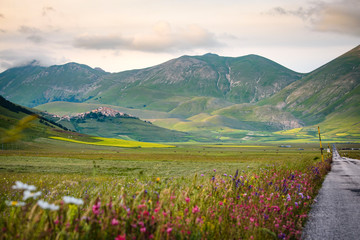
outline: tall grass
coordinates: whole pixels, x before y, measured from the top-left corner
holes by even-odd
[[[308,213],[324,177],[330,168],[329,160],[324,163],[320,162],[308,161],[289,166],[278,164],[268,165],[259,169],[243,170],[232,169],[221,173],[214,169],[212,173],[201,174],[188,177],[148,177],[144,176],[120,178],[108,176],[45,175],[40,178],[34,179],[32,174],[13,175],[9,174],[2,174],[1,182],[0,217],[0,239],[145,239],[299,239]],[[25,189],[13,189],[16,180],[35,185],[38,189],[29,191],[33,194],[41,190],[41,196],[35,199],[27,192],[28,199],[24,200]],[[70,196],[76,198],[72,204],[64,196]]]

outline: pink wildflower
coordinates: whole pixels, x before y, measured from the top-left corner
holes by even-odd
[[[94,206],[93,204],[92,210],[95,215],[101,214],[100,213],[101,202],[99,200]]]
[[[140,227],[140,231],[144,233],[145,231],[146,233],[146,227],[142,227],[141,229]]]
[[[188,204],[190,202],[190,198],[188,197],[186,197],[185,200]]]
[[[167,230],[167,232],[169,235],[172,231],[172,228],[169,227]]]
[[[250,217],[250,221],[253,222],[256,220],[252,217]]]
[[[117,240],[126,240],[126,236],[124,233],[123,235],[119,235],[114,239]]]
[[[199,210],[199,209],[197,205],[194,205],[196,206],[192,209],[192,213],[194,214],[200,211]]]
[[[221,207],[223,204],[223,202],[220,201],[219,204]]]
[[[115,226],[119,224],[119,221],[117,219],[113,218],[111,222],[111,225]]]

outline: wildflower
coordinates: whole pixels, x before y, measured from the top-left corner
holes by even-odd
[[[226,172],[224,175],[225,176],[227,176]]]
[[[37,204],[43,209],[47,209],[51,210],[56,211],[59,209],[59,206],[52,204],[49,203],[42,200],[38,200]]]
[[[82,199],[78,199],[70,196],[63,196],[63,198],[64,202],[68,204],[83,205],[83,203],[84,203]]]
[[[92,210],[95,215],[96,215],[100,214],[100,210],[99,212],[101,206],[101,202],[99,200],[94,206],[93,204]]]
[[[291,197],[288,193],[287,196],[287,201],[291,201]]]
[[[140,231],[144,233],[145,231],[146,233],[146,227],[142,227],[141,229],[140,227]]]
[[[25,183],[22,183],[21,181],[17,181],[14,183],[16,184],[11,187],[14,189],[18,189],[22,190],[35,191],[36,189],[37,188],[33,185],[29,185]]]
[[[203,175],[205,174],[201,174],[201,177],[205,176]]]
[[[256,220],[252,217],[250,217],[250,221],[253,222]]]
[[[117,219],[113,218],[111,222],[111,225],[116,226],[120,223],[119,222]]]
[[[214,172],[216,172],[216,169],[213,169]]]
[[[298,207],[298,203],[296,202],[295,201],[295,206]]]
[[[199,212],[200,209],[199,209],[197,205],[196,204],[192,210],[193,215],[194,214],[198,212]]]
[[[126,236],[124,233],[123,235],[119,235],[114,239],[117,240],[126,240]]]
[[[304,196],[302,193],[301,193],[298,194],[300,195],[303,200]]]
[[[172,230],[173,229],[169,227],[167,230],[167,233],[170,234]]]
[[[281,239],[286,239],[286,234],[282,233],[280,234],[278,234],[278,238]]]
[[[185,200],[188,204],[190,202],[190,198],[188,197],[186,197]]]
[[[15,201],[5,201],[6,205],[9,206],[24,206],[25,204],[25,202]]]
[[[223,204],[223,202],[220,201],[219,204],[221,207]]]
[[[41,195],[41,191],[35,192],[37,193],[32,193],[28,190],[25,190],[23,194],[23,199],[24,201],[28,199],[29,198],[33,198],[35,199]]]
[[[160,182],[160,177],[157,177],[156,180],[158,182]]]

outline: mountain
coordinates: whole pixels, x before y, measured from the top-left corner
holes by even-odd
[[[49,102],[56,101],[60,101],[83,102],[93,96],[91,96],[98,87],[100,83],[108,73],[105,72],[99,69],[93,69],[85,65],[74,63],[67,63],[69,64],[47,67],[36,66],[32,65],[12,68],[0,74],[0,94],[9,100],[21,105],[32,107]]]
[[[87,102],[100,103],[114,105],[131,108],[141,108],[168,112],[172,111],[184,102],[192,101],[193,98],[204,97],[215,98],[234,103],[254,103],[260,100],[271,96],[286,86],[295,81],[302,78],[303,74],[296,73],[274,62],[259,56],[252,55],[236,58],[223,57],[213,54],[208,54],[201,56],[184,56],[164,63],[156,66],[144,69],[129,71],[113,74],[107,76],[107,82],[104,86],[99,88],[99,93]]]
[[[107,104],[133,108],[143,108],[151,110],[159,110],[168,112],[174,109],[181,103],[190,100],[194,97],[212,97],[235,103],[252,103],[271,96],[289,84],[303,77],[303,75],[292,71],[268,59],[258,56],[252,55],[236,58],[223,57],[213,54],[208,54],[201,56],[184,56],[150,68],[128,71],[112,74],[80,64],[70,63],[64,65],[47,67],[31,66],[18,67],[10,69],[0,74],[0,93],[9,100],[30,107],[54,101],[85,102]]]
[[[101,70],[74,63],[46,68],[37,66],[28,66],[10,69],[0,74],[0,93],[16,102],[22,102],[28,106],[39,104],[37,108],[51,113],[72,114],[89,111],[101,107],[109,107],[154,123],[151,125],[189,133],[195,135],[225,141],[239,141],[258,138],[259,139],[270,139],[302,136],[306,138],[316,136],[317,125],[324,127],[331,139],[345,139],[351,141],[359,137],[360,111],[359,107],[360,55],[360,45],[350,51],[319,68],[307,74],[296,73],[268,59],[255,55],[250,55],[236,58],[224,57],[213,54],[206,54],[202,56],[183,56],[153,67],[115,73],[107,73]],[[96,129],[99,135],[102,130],[92,126],[93,135]],[[122,135],[121,132],[114,131],[114,135]],[[35,89],[39,85],[39,90]]]
[[[300,81],[294,82],[275,95],[267,99],[260,103],[262,105],[267,104],[276,105],[302,119],[307,125],[316,124],[325,120],[326,116],[336,111],[342,111],[353,105],[358,105],[359,101],[360,79],[360,46],[357,47],[330,62],[310,73]]]
[[[45,114],[46,118],[51,118],[51,120],[60,124],[73,131],[85,134],[102,137],[113,138],[120,138],[128,140],[132,140],[148,142],[176,142],[180,141],[185,142],[189,140],[190,138],[189,134],[182,132],[167,129],[156,126],[147,121],[143,121],[138,118],[107,107],[100,107],[96,109],[82,113],[75,114],[71,116],[67,115],[64,116]]]
[[[321,125],[332,138],[338,136],[359,138],[360,134],[360,45],[321,67],[315,70],[299,81],[293,83],[283,89],[271,97],[257,103],[261,106],[276,106],[282,111],[290,113],[297,118],[304,122],[304,126],[309,126],[302,129],[303,133],[312,132],[317,132],[316,127],[311,125]]]

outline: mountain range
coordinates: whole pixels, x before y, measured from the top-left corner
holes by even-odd
[[[97,68],[75,63],[45,67],[29,65],[9,69],[0,74],[0,95],[15,103],[60,115],[70,115],[103,107],[108,107],[150,121],[157,126],[180,131],[230,141],[251,139],[257,136],[268,136],[268,139],[299,136],[306,137],[315,136],[314,125],[322,125],[326,130],[330,139],[355,140],[359,138],[360,106],[359,102],[360,70],[360,45],[310,73],[297,73],[261,56],[251,55],[234,58],[208,54],[201,56],[183,56],[153,67],[114,73],[109,73]]]

